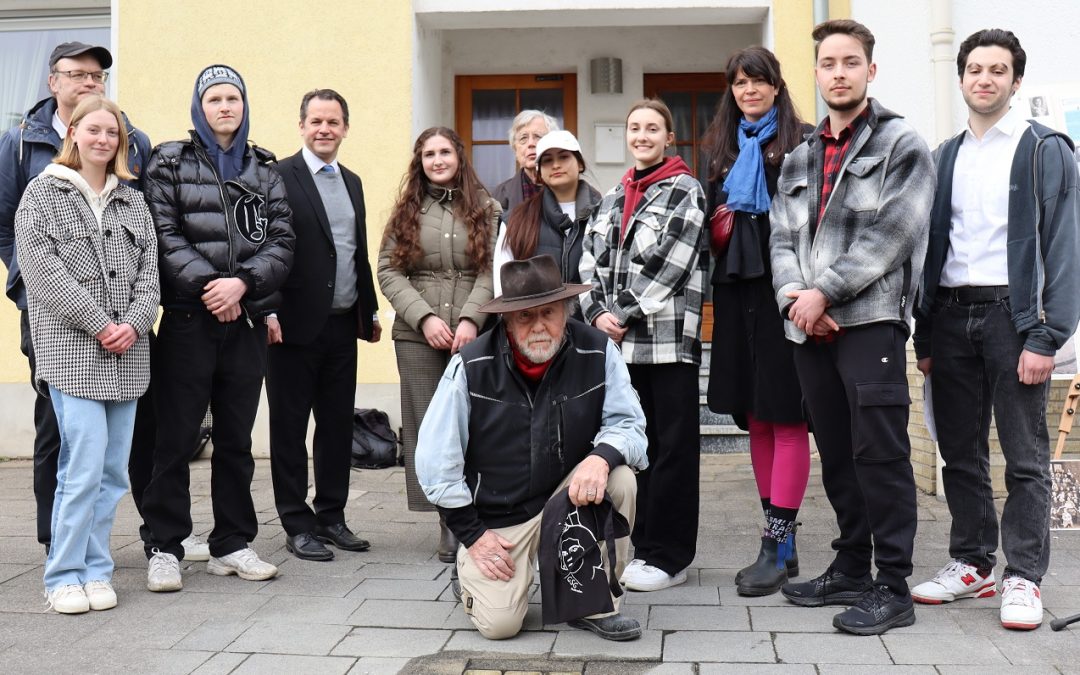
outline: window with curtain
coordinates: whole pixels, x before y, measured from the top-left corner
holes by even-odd
[[[6,30],[0,21],[0,131],[4,131],[19,123],[23,115],[38,101],[50,95],[47,84],[49,56],[56,45],[66,42],[77,41],[93,45],[109,46],[110,40],[109,27],[87,27],[83,28]]]

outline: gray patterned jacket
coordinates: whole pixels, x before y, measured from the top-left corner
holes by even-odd
[[[29,183],[15,216],[16,248],[28,294],[28,308],[39,383],[46,382],[68,395],[100,401],[131,401],[145,393],[150,376],[148,333],[156,317],[159,295],[156,236],[151,215],[140,192],[124,185],[117,185],[105,199],[100,227],[91,206],[75,185],[46,171]],[[94,338],[109,322],[130,324],[141,337],[121,357],[110,353]]]
[[[831,301],[827,313],[842,327],[892,321],[909,325],[928,240],[928,223],[935,190],[935,172],[927,144],[903,118],[870,99],[870,116],[852,141],[821,220],[817,223],[823,176],[824,148],[821,138],[824,122],[785,159],[771,211],[770,257],[777,302],[784,317],[793,301],[786,292],[817,287]],[[800,344],[808,337],[789,320],[784,322],[787,339]]]

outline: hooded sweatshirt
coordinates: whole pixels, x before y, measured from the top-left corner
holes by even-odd
[[[109,196],[119,183],[117,176],[113,173],[109,173],[103,190],[99,194],[91,188],[88,183],[78,171],[66,166],[52,162],[40,173],[64,180],[72,184],[85,198],[95,217],[100,230],[104,211]]]
[[[625,194],[620,234],[620,242],[625,238],[626,228],[648,187],[655,183],[681,174],[692,175],[690,170],[681,157],[665,157],[659,167],[639,179],[635,180],[635,168],[631,167],[621,179]]]
[[[199,94],[199,78],[197,78],[193,92],[191,106],[191,119],[196,133],[204,146],[209,157],[214,164],[222,181],[234,179],[242,171],[244,154],[246,150],[250,125],[249,104],[245,86],[239,88],[244,106],[242,121],[236,132],[228,149],[223,149],[218,145],[216,137],[205,116]]]

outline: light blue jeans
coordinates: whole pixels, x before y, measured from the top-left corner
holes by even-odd
[[[59,427],[61,438],[55,498],[51,519],[52,537],[50,552],[45,564],[44,581],[47,592],[71,584],[81,585],[96,580],[111,581],[114,566],[109,549],[110,537],[118,502],[128,489],[127,467],[133,431],[137,401],[98,401],[67,395],[50,385],[49,390]]]

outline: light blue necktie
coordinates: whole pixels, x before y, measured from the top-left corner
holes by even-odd
[[[335,173],[334,167],[328,164],[319,169],[318,173],[331,174]]]

